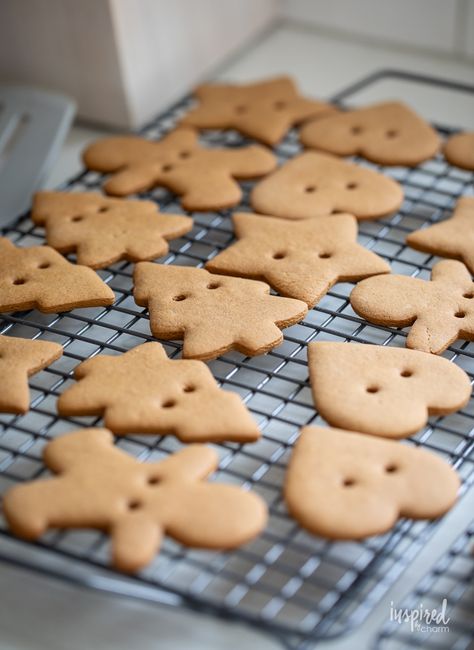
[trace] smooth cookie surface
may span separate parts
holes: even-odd
[[[308,360],[312,392],[316,408],[322,417],[332,426],[389,438],[403,438],[415,433],[426,424],[430,415],[439,415],[451,413],[465,406],[471,396],[471,385],[468,375],[460,368],[446,359],[418,351],[384,346],[351,343],[325,342],[313,342],[308,345]]]
[[[341,156],[360,155],[371,161],[384,165],[414,166],[434,156],[440,148],[440,138],[435,130],[409,107],[401,102],[386,102],[371,106],[339,113],[333,116],[323,116],[320,123],[316,121],[308,123],[301,129],[301,141],[305,146]]]
[[[172,132],[159,141],[151,141],[135,136],[112,137],[99,140],[88,147],[83,156],[85,166],[92,170],[112,174],[103,186],[107,194],[121,197],[151,189],[158,186],[165,187],[180,196],[183,209],[199,211],[216,210],[234,206],[241,200],[242,192],[236,180],[264,176],[276,167],[276,159],[270,151],[258,145],[224,149],[207,149],[200,146],[196,132],[189,128],[181,128]]]
[[[342,214],[295,222],[254,214],[238,213],[233,215],[234,231],[239,241],[230,246],[206,264],[206,268],[213,272],[265,280],[282,295],[303,300],[312,308],[336,282],[357,280],[377,274],[390,272],[390,266],[378,256],[357,243],[357,221],[352,215]]]
[[[153,259],[165,255],[169,249],[167,241],[181,236],[192,229],[193,222],[191,218],[185,216],[159,213],[157,205],[150,201],[139,201],[112,199],[96,193],[48,192],[40,192],[35,195],[31,217],[33,222],[46,228],[47,243],[61,253],[76,252],[77,263],[94,268],[102,268],[122,259],[134,262]]]
[[[434,519],[446,513],[455,503],[459,486],[457,474],[450,466],[433,453],[398,442],[343,430],[309,426],[302,429],[291,458],[285,482],[285,499],[291,515],[305,528],[314,534],[333,539],[360,539],[373,535],[384,533],[392,528],[400,517],[419,519]]]
[[[28,382],[28,377],[40,371],[58,359],[63,353],[63,347],[56,343],[40,340],[33,340],[0,335],[0,412],[22,414],[28,411],[30,400]]]
[[[190,445],[158,462],[143,463],[113,445],[113,437],[107,429],[83,429],[55,439],[44,448],[44,461],[57,476],[29,482],[10,488],[3,500],[4,514],[13,533],[22,538],[37,540],[48,528],[93,528],[106,531],[111,536],[113,564],[122,571],[134,572],[151,562],[165,534],[188,546],[216,549],[231,549],[249,541],[262,530],[266,522],[266,506],[258,496],[233,485],[206,482],[206,478],[218,467],[218,455],[213,449],[200,445]]]
[[[458,261],[444,260],[435,265],[432,270],[431,281],[400,275],[378,276],[364,280],[355,287],[350,296],[351,305],[358,314],[369,321],[377,324],[398,327],[411,326],[406,343],[407,347],[440,355],[456,339],[474,340],[474,284],[465,265]]]
[[[453,165],[469,171],[474,171],[474,132],[466,132],[451,136],[447,141],[444,147],[443,152],[446,159]]]
[[[149,309],[151,331],[155,337],[165,339],[184,339],[183,357],[203,360],[215,358],[232,349],[251,356],[265,353],[282,342],[283,336],[280,329],[299,322],[307,314],[307,306],[303,301],[269,295],[270,287],[264,283],[245,279],[214,275],[203,269],[140,262],[136,265],[134,275],[134,296],[136,303]]]
[[[452,215],[449,219],[409,234],[406,241],[411,247],[421,251],[444,257],[459,259],[466,265],[472,274],[474,274],[474,197],[464,197],[459,199]]]
[[[238,395],[219,388],[209,369],[203,362],[195,360],[170,360],[160,342],[151,342],[139,346],[119,356],[99,355],[80,364],[73,373],[78,382],[61,394],[58,403],[58,410],[61,415],[102,415],[107,428],[119,435],[130,433],[174,434],[184,442],[206,442],[229,441],[248,442],[255,441],[260,435],[258,427]]]
[[[257,184],[251,193],[251,205],[257,212],[287,219],[305,219],[327,215],[336,212],[347,212],[359,219],[374,219],[396,212],[403,201],[403,190],[397,182],[372,170],[339,159],[331,155],[314,152],[306,152],[288,161],[275,172]]]
[[[74,308],[112,305],[115,298],[113,291],[100,278],[94,271],[87,267],[72,264],[56,251],[48,246],[39,246],[27,248],[17,248],[7,238],[0,238],[0,312],[18,311],[36,308],[45,313],[67,311]]]
[[[234,129],[245,135],[258,140],[268,145],[276,144],[285,134],[290,127],[308,119],[335,112],[335,108],[324,102],[308,99],[300,95],[292,79],[284,76],[251,84],[202,84],[193,93],[200,104],[184,117],[182,123],[202,129]]]

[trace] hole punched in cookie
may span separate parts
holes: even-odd
[[[373,394],[378,393],[379,391],[379,387],[375,386],[369,386],[368,388],[367,386],[366,392]]]
[[[40,262],[42,263],[38,264],[38,269],[43,270],[50,268],[51,264],[48,262]]]
[[[321,252],[317,254],[320,259],[328,259],[332,257],[332,254],[328,252]]]
[[[284,110],[287,106],[286,102],[281,100],[275,102],[274,105],[275,110]]]
[[[22,285],[26,283],[26,279],[24,278],[17,278],[13,280],[13,284],[16,286],[18,286]]]
[[[178,302],[186,300],[188,296],[184,294],[180,294],[178,295],[173,297],[173,301],[174,301]]]
[[[455,317],[461,319],[465,317],[466,315],[467,314],[463,311],[458,311],[455,313]]]
[[[171,172],[173,169],[173,165],[169,164],[165,164],[167,165],[163,165],[162,170],[162,172],[166,172],[164,173]]]
[[[212,290],[214,290],[220,287],[221,286],[220,283],[216,282],[212,282],[207,285],[207,289]]]
[[[168,399],[170,400],[166,400],[162,405],[163,406],[161,407],[166,409],[174,407],[176,405],[176,401],[172,399]]]
[[[81,215],[74,215],[71,220],[72,222],[77,223],[83,221],[84,217]]]
[[[362,133],[363,132],[363,128],[361,126],[355,125],[351,127],[351,133],[354,135],[358,135]]]
[[[284,259],[286,257],[286,253],[283,251],[278,251],[273,254],[273,259],[278,260]]]
[[[353,487],[356,483],[355,479],[351,478],[345,478],[343,481],[343,486],[346,487]]]
[[[304,190],[307,193],[313,193],[317,191],[317,187],[314,185],[309,185],[305,187]]]
[[[153,486],[158,485],[160,482],[160,478],[156,476],[151,476],[147,478],[147,481],[148,485]]]
[[[394,129],[391,129],[386,131],[386,137],[390,139],[394,138],[398,136],[398,131]]]
[[[237,105],[235,108],[235,112],[238,114],[243,114],[247,112],[247,106],[245,105]]]
[[[348,190],[352,190],[357,189],[358,185],[356,182],[350,182],[346,184],[346,189]]]
[[[467,292],[463,294],[463,297],[467,299],[473,299],[474,297],[474,292]]]
[[[399,467],[394,463],[389,463],[389,464],[385,466],[385,472],[388,473],[394,473],[398,471]]]
[[[143,504],[142,503],[141,501],[137,499],[132,499],[128,504],[128,509],[131,510],[137,510],[141,508]]]
[[[185,150],[179,153],[179,157],[182,159],[187,159],[191,157],[191,153],[189,151]]]
[[[109,211],[111,209],[107,206],[103,206],[99,208],[98,212],[101,213],[105,213]]]
[[[400,377],[408,378],[412,376],[414,372],[408,369],[404,369],[406,370],[402,370],[400,374],[402,376]]]
[[[183,391],[186,393],[191,393],[196,391],[196,386],[195,386],[192,384],[186,384],[185,386],[184,384]]]

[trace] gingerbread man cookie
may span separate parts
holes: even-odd
[[[347,212],[359,219],[374,219],[396,212],[403,201],[403,190],[397,182],[374,171],[339,159],[330,155],[313,152],[306,152],[290,160],[267,178],[257,184],[251,193],[251,205],[258,212],[288,219],[304,219],[326,215],[336,212]]]
[[[126,572],[134,572],[150,563],[161,544],[162,537],[167,534],[185,545],[213,549],[231,549],[245,543],[260,533],[266,522],[266,506],[259,497],[236,486],[219,483],[209,483],[205,480],[218,466],[217,452],[205,446],[191,445],[159,462],[143,463],[113,445],[113,437],[107,429],[83,429],[55,439],[44,448],[45,464],[57,475],[13,487],[6,494],[3,501],[3,510],[12,532],[19,537],[36,540],[49,528],[94,528],[108,532],[112,542],[112,561],[115,567]]]
[[[107,198],[97,193],[86,193],[40,192],[35,195],[31,217],[34,223],[45,227],[48,244],[63,254],[76,251],[78,263],[95,269],[102,268],[122,259],[134,262],[153,259],[167,254],[169,249],[167,241],[181,236],[191,230],[193,225],[192,219],[186,216],[159,213],[158,206],[150,201],[133,201]]]
[[[199,145],[197,133],[189,128],[179,128],[157,142],[134,136],[113,137],[100,140],[89,146],[84,153],[84,164],[91,170],[113,174],[103,185],[109,195],[124,196],[161,186],[165,187],[180,196],[183,209],[194,211],[217,210],[232,207],[240,202],[242,193],[236,179],[248,179],[265,175],[276,167],[276,159],[270,151],[258,145],[228,149],[205,149]]]
[[[163,434],[173,433],[184,442],[210,442],[227,441],[250,442],[257,440],[260,434],[255,422],[237,394],[220,389],[207,366],[199,360],[169,360],[161,343],[144,343],[120,356],[99,355],[78,365],[74,374],[78,382],[62,394],[58,401],[58,412],[62,415],[103,415],[106,427],[117,434],[138,433]]]
[[[474,197],[464,197],[458,200],[455,210],[451,218],[421,230],[416,231],[408,235],[407,242],[411,247],[421,251],[444,257],[459,259],[465,264],[474,275]]]
[[[45,313],[67,311],[74,308],[112,305],[115,298],[113,291],[89,268],[72,264],[49,246],[39,246],[28,248],[17,248],[7,238],[0,238],[0,312],[4,312],[37,309]]]
[[[285,482],[285,499],[290,513],[302,526],[313,534],[332,539],[359,539],[386,532],[392,528],[400,517],[419,519],[434,519],[446,513],[455,503],[459,486],[459,480],[455,471],[446,463],[435,455],[423,449],[411,447],[401,443],[337,429],[308,426],[302,429],[291,458]]]
[[[300,95],[292,79],[285,76],[250,84],[203,84],[196,89],[194,95],[200,104],[185,116],[182,123],[202,129],[234,129],[245,135],[272,146],[280,141],[291,126],[299,124],[306,120],[335,112],[336,108],[324,102],[307,99]]]
[[[183,357],[207,360],[218,357],[233,349],[250,356],[264,354],[282,342],[283,336],[280,329],[299,322],[307,314],[307,305],[301,301],[269,295],[270,288],[266,283],[238,278],[214,275],[202,269],[141,262],[136,265],[134,275],[134,296],[136,303],[149,309],[151,330],[154,336],[165,339],[184,338]]]
[[[312,392],[316,408],[322,417],[333,426],[389,438],[402,438],[413,434],[426,425],[429,415],[444,415],[464,407],[471,397],[471,385],[468,375],[460,368],[446,359],[413,350],[363,344],[330,342],[313,342],[308,345],[308,360]]]
[[[62,356],[63,350],[62,346],[56,343],[40,340],[32,340],[0,335],[0,412],[22,414],[28,411],[30,401],[28,383],[28,377],[40,371]]]
[[[301,141],[305,146],[341,156],[360,155],[371,161],[384,165],[414,166],[434,156],[440,148],[440,139],[436,131],[410,108],[401,102],[385,102],[363,108],[352,110],[332,116],[324,116],[321,120],[308,123],[301,129]]]
[[[453,165],[469,171],[474,171],[474,132],[467,132],[463,133],[459,133],[450,137],[445,144],[443,151],[445,158]]]
[[[213,272],[265,280],[282,295],[303,300],[312,308],[337,281],[354,281],[373,275],[390,272],[390,266],[378,256],[357,243],[357,221],[352,215],[342,214],[295,222],[253,214],[239,213],[233,215],[234,230],[239,241],[226,249],[206,264],[206,268]]]
[[[355,287],[350,298],[352,307],[359,315],[376,324],[399,327],[411,326],[406,343],[407,347],[440,355],[456,339],[474,340],[474,284],[467,269],[460,261],[444,260],[434,266],[432,270],[431,282],[416,278],[399,275],[378,276],[364,280]]]

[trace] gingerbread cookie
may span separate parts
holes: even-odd
[[[182,128],[172,132],[156,143],[136,136],[113,137],[100,140],[88,147],[84,154],[84,164],[91,170],[113,174],[104,184],[105,191],[111,195],[124,196],[161,186],[165,187],[180,196],[183,209],[194,211],[217,210],[232,207],[240,202],[242,193],[236,179],[248,179],[265,175],[276,167],[276,159],[270,151],[258,145],[230,149],[205,149],[199,145],[197,133],[190,128]]]
[[[40,371],[58,359],[63,353],[63,347],[56,343],[40,340],[32,340],[0,335],[0,412],[22,414],[28,412],[30,400],[29,396],[28,377]]]
[[[270,288],[266,283],[238,278],[213,275],[203,269],[140,262],[136,265],[134,275],[134,296],[136,303],[149,309],[151,330],[154,336],[165,339],[184,338],[183,357],[207,360],[218,357],[233,349],[250,356],[264,354],[282,342],[283,338],[280,329],[299,322],[307,314],[307,305],[301,301],[269,295]]]
[[[238,241],[205,264],[207,269],[214,272],[265,280],[282,295],[303,300],[312,308],[337,281],[355,281],[371,275],[390,272],[390,266],[378,256],[357,243],[357,221],[352,215],[342,214],[295,222],[253,214],[239,213],[233,215],[234,229]]]
[[[412,326],[406,341],[407,347],[440,355],[456,339],[474,340],[474,284],[467,269],[460,261],[444,260],[434,266],[432,270],[431,282],[416,278],[399,275],[378,276],[364,280],[355,287],[350,297],[352,307],[361,316],[371,322],[382,325],[400,327]]]
[[[373,535],[385,533],[393,527],[399,517],[418,519],[434,519],[446,513],[455,503],[459,486],[457,474],[449,465],[432,453],[397,442],[337,429],[306,426],[301,432],[288,467],[285,483],[285,500],[290,513],[302,526],[313,534],[332,539],[360,539]]]
[[[120,356],[99,355],[82,363],[76,367],[74,375],[78,382],[62,394],[58,401],[58,412],[62,415],[102,415],[107,428],[119,435],[130,433],[174,434],[183,442],[210,442],[227,441],[252,442],[259,438],[259,430],[254,420],[237,394],[220,389],[207,366],[202,361],[188,360],[169,360],[161,343],[144,343]]]
[[[49,246],[38,246],[27,248],[17,248],[7,238],[0,238],[0,312],[4,312],[37,309],[45,313],[67,311],[74,308],[112,305],[115,298],[113,291],[89,268],[72,264]]]
[[[143,463],[113,445],[113,437],[107,429],[83,429],[55,439],[44,448],[44,462],[57,476],[34,481],[11,488],[3,499],[4,514],[13,533],[22,538],[36,540],[49,528],[94,528],[106,531],[112,538],[112,562],[121,571],[134,572],[151,562],[165,533],[185,545],[215,549],[232,549],[252,539],[264,528],[266,521],[266,507],[261,498],[236,486],[206,482],[206,477],[218,468],[218,454],[207,446],[191,445],[159,462]]]
[[[203,84],[196,89],[194,94],[199,103],[198,107],[190,111],[181,122],[201,129],[234,129],[245,135],[272,146],[280,141],[291,126],[299,124],[308,119],[335,112],[336,108],[324,102],[307,99],[299,94],[295,84],[291,78],[284,76],[251,84]]]
[[[451,258],[459,259],[464,262],[473,275],[474,273],[474,197],[465,197],[458,200],[455,210],[451,218],[424,229],[409,234],[407,238],[408,245],[415,249],[436,255]]]
[[[318,413],[333,426],[389,438],[402,438],[411,435],[426,425],[429,415],[443,415],[456,411],[467,404],[471,395],[471,386],[469,378],[463,370],[446,359],[430,355],[419,351],[364,344],[328,342],[316,342],[308,344],[308,360],[313,398]]]
[[[332,116],[324,117],[319,121],[310,122],[301,129],[301,141],[305,146],[341,156],[359,155],[373,162],[385,165],[415,166],[432,157],[439,151],[440,139],[436,131],[410,108],[401,102],[385,102],[363,108],[352,110]]]
[[[306,152],[292,159],[271,175],[256,185],[251,194],[251,204],[256,211],[278,217],[290,219],[304,219],[326,215],[336,212],[349,212],[359,219],[375,219],[395,212],[400,206],[403,200],[403,192],[401,186],[395,181],[376,172],[325,154],[313,152]]]
[[[134,201],[107,198],[97,193],[83,193],[41,192],[35,195],[31,217],[35,224],[45,226],[48,244],[62,253],[76,252],[78,263],[97,269],[102,268],[122,259],[133,262],[152,259],[166,255],[169,249],[167,241],[181,236],[191,230],[193,225],[192,219],[183,215],[161,214],[156,204],[150,201]]]
[[[450,137],[445,144],[443,151],[445,157],[449,163],[456,166],[469,171],[474,171],[474,132],[466,132],[464,133],[459,133]]]

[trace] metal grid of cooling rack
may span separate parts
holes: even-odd
[[[280,495],[285,469],[301,425],[322,422],[313,408],[308,379],[306,344],[315,340],[352,341],[403,346],[407,332],[368,324],[353,313],[348,297],[353,285],[339,284],[308,314],[305,321],[284,331],[284,344],[264,356],[250,358],[232,352],[208,364],[221,386],[239,393],[261,426],[263,438],[255,444],[216,444],[221,459],[217,479],[251,487],[267,501],[271,515],[268,527],[258,539],[231,554],[186,549],[167,538],[153,564],[133,578],[124,577],[108,568],[107,537],[94,531],[50,531],[36,545],[13,539],[0,518],[0,558],[68,580],[131,596],[199,608],[255,624],[281,635],[289,643],[338,635],[361,623],[430,537],[437,523],[400,521],[390,533],[357,543],[333,543],[308,535],[287,514]],[[98,353],[119,354],[151,338],[146,310],[136,306],[132,297],[132,265],[122,261],[99,273],[117,294],[113,307],[76,310],[60,315],[32,311],[0,316],[0,333],[62,342],[65,356],[31,379],[32,409],[24,416],[0,415],[0,493],[15,482],[37,478],[45,473],[40,454],[48,440],[79,427],[100,424],[99,418],[60,418],[56,412],[56,397],[71,383],[74,367],[83,360]],[[406,233],[448,216],[459,196],[468,193],[473,175],[449,166],[440,156],[414,169],[386,168],[381,170],[403,184],[406,198],[400,212],[388,218],[360,224],[360,242],[389,261],[394,272],[427,278],[435,258],[405,247]],[[474,480],[474,401],[457,414],[431,419],[429,425],[408,441],[432,449],[453,464],[461,475],[464,492]],[[171,243],[170,252],[160,263],[200,266],[233,241],[229,210],[216,213],[195,213],[193,232]],[[143,460],[155,460],[182,446],[172,437],[139,435],[120,438],[116,444]],[[25,215],[3,234],[22,247],[44,243],[44,233]],[[155,140],[170,129],[193,101],[188,97],[144,128],[143,135]],[[474,376],[474,343],[457,342],[444,354]],[[73,192],[99,189],[103,179],[99,174],[85,172],[62,187]],[[234,132],[208,132],[201,139],[210,146],[239,146],[246,141]],[[164,212],[182,212],[175,196],[160,188],[140,196],[157,201]],[[293,130],[275,150],[281,162],[301,151]],[[180,355],[181,343],[163,342],[170,357]],[[253,183],[243,183],[244,199],[238,210],[249,210],[248,195]],[[356,85],[358,90],[375,80],[371,78]],[[365,167],[380,168],[364,161],[356,160]]]
[[[474,521],[469,528],[438,561],[413,592],[397,605],[397,609],[410,611],[419,609],[421,603],[425,609],[441,611],[443,599],[447,600],[446,611],[446,629],[437,629],[445,627],[443,622],[428,625],[422,624],[422,629],[416,628],[412,631],[409,623],[399,623],[394,620],[383,627],[376,644],[377,650],[400,650],[412,648],[429,648],[440,650],[467,650],[474,647]]]

